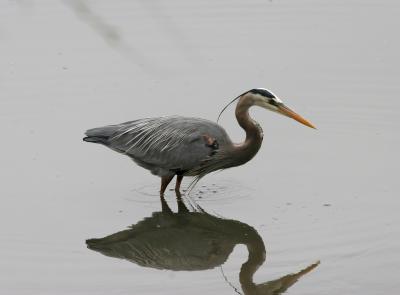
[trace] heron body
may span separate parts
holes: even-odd
[[[290,117],[308,126],[313,127],[310,123],[286,107],[279,98],[266,89],[259,88],[248,91],[237,97],[238,101],[235,112],[238,123],[246,131],[246,138],[244,142],[237,144],[233,143],[224,129],[216,123],[204,119],[175,116],[141,119],[118,124],[90,129],[86,131],[84,141],[102,144],[116,151],[127,155],[140,166],[161,177],[161,194],[163,194],[170,181],[177,175],[177,181],[175,189],[179,190],[183,176],[195,176],[197,180],[209,173],[215,171],[241,165],[253,158],[261,146],[263,135],[262,129],[257,122],[250,118],[248,110],[255,105],[263,107]]]

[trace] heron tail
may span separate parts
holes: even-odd
[[[109,125],[111,126],[107,126],[90,129],[85,132],[86,137],[83,138],[84,141],[88,142],[104,144],[107,144],[109,139],[114,133],[116,131],[117,127],[113,125]]]
[[[108,139],[108,137],[91,136],[88,136],[83,138],[83,141],[88,142],[104,144],[106,144],[106,143]]]

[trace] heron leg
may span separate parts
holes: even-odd
[[[177,175],[177,178],[175,187],[175,191],[178,192],[180,191],[180,187],[183,177],[183,175]]]
[[[174,175],[170,176],[162,176],[161,178],[161,182],[160,195],[163,196],[166,189],[168,185],[171,181],[173,179]]]

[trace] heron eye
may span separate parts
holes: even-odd
[[[269,104],[270,104],[274,106],[277,106],[277,101],[274,99],[271,98],[268,100]]]

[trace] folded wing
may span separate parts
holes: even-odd
[[[217,124],[207,120],[197,118],[173,117],[148,118],[132,121],[120,124],[91,129],[86,132],[86,141],[94,142],[103,144],[114,150],[129,156],[137,163],[141,166],[160,176],[177,173],[183,173],[197,167],[215,153],[218,149],[231,143],[229,138],[224,129]]]

